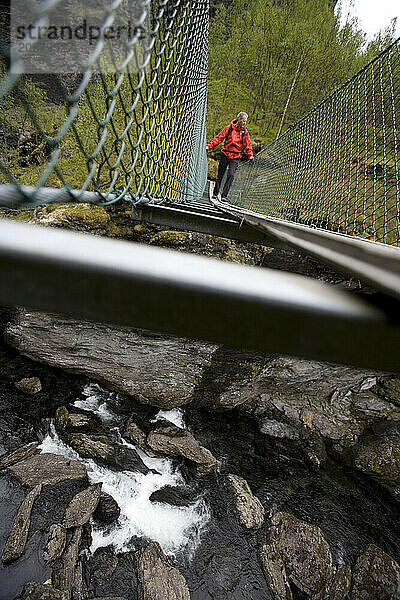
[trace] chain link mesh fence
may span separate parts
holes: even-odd
[[[400,238],[400,38],[312,111],[256,156],[254,161],[245,163],[239,168],[228,201],[252,211],[298,223],[399,246]]]
[[[0,205],[15,208],[36,205],[58,200],[87,201],[87,192],[95,192],[94,201],[102,205],[124,199],[132,202],[172,200],[176,202],[192,201],[201,197],[206,183],[207,171],[205,143],[208,17],[208,0],[116,0],[109,2],[99,0],[104,8],[104,19],[101,28],[101,35],[94,45],[90,60],[74,73],[29,75],[23,56],[10,68],[12,53],[9,36],[11,15],[3,13],[1,21],[2,39],[0,49],[0,136],[3,140],[0,150],[0,193]],[[135,3],[135,16],[121,54],[116,56],[104,32],[108,31],[117,17],[123,18],[129,4]],[[39,23],[48,22],[63,4],[63,0],[50,0],[43,3],[27,2]],[[146,36],[138,34],[146,28]]]

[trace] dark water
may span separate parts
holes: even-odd
[[[295,443],[282,442],[260,435],[254,422],[232,412],[212,413],[188,410],[186,418],[196,438],[222,460],[221,473],[234,473],[246,479],[270,516],[279,511],[289,512],[303,520],[321,527],[329,544],[336,563],[352,565],[359,551],[367,544],[374,543],[379,546],[396,560],[400,560],[400,527],[398,505],[387,492],[353,470],[344,468],[331,461],[323,472],[305,463]],[[248,600],[270,599],[257,559],[257,546],[265,542],[269,521],[256,533],[244,532],[237,524],[219,484],[219,475],[208,477],[207,492],[213,515],[212,521],[196,556],[195,565],[180,567],[191,588],[193,600],[223,599]]]
[[[356,472],[330,461],[322,471],[305,462],[297,443],[272,439],[259,434],[257,423],[234,411],[208,411],[186,407],[185,420],[198,441],[209,449],[222,463],[220,470],[200,480],[198,491],[206,498],[212,516],[194,557],[191,561],[185,553],[180,553],[174,560],[189,584],[192,600],[272,600],[257,559],[258,547],[265,542],[270,517],[277,511],[287,511],[301,519],[320,526],[330,545],[335,562],[353,565],[358,552],[369,543],[374,543],[400,562],[400,526],[398,516],[398,505],[387,492]],[[57,370],[50,370],[52,391],[47,407],[44,399],[30,411],[30,400],[22,397],[10,383],[20,374],[16,364],[29,374],[36,374],[31,362],[14,355],[3,360],[3,365],[12,365],[15,370],[0,383],[0,400],[4,422],[0,424],[0,443],[8,449],[34,439],[41,417],[54,415],[54,405],[71,402],[78,397],[77,389],[82,389],[82,380],[60,372],[59,384]],[[28,544],[24,556],[9,567],[0,564],[0,600],[13,600],[27,581],[44,581],[50,577],[50,569],[43,563],[42,554],[48,522],[43,515],[51,504],[51,489],[38,502],[32,521]],[[220,483],[220,476],[225,473],[235,473],[245,478],[266,509],[267,520],[258,532],[247,532],[240,527]],[[88,580],[95,595],[123,595],[129,600],[137,598],[134,582],[134,560],[132,552],[121,556],[113,576],[102,581],[102,573],[107,564],[107,557],[91,559],[88,564]],[[13,480],[3,475],[0,479],[0,553],[3,548],[13,520],[26,491]],[[128,397],[116,396],[116,405],[109,407],[119,415],[122,423],[133,411],[145,422],[158,411],[137,405]],[[40,367],[45,382],[46,367]],[[12,429],[18,423],[18,436]],[[24,401],[27,410],[20,412]]]

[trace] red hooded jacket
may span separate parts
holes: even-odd
[[[242,154],[242,131],[243,127],[237,128],[236,124],[233,120],[232,123],[219,132],[208,145],[207,147],[210,151],[213,147],[217,146],[225,139],[224,145],[221,152],[229,159],[241,158]],[[246,128],[243,137],[243,146],[249,159],[253,156],[252,144],[247,130]],[[226,140],[227,135],[231,124],[232,126],[232,131]]]

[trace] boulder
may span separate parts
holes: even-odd
[[[259,551],[259,560],[268,586],[273,595],[273,600],[293,600],[293,598],[285,566],[279,552],[274,544],[264,544]]]
[[[86,427],[90,424],[91,420],[92,419],[88,416],[83,414],[77,413],[70,413],[68,418],[67,427],[70,428],[79,428]]]
[[[168,423],[151,431],[147,437],[147,443],[153,450],[161,454],[167,455],[177,455],[186,458],[194,467],[194,473],[197,477],[201,477],[209,473],[221,463],[213,456],[209,450],[201,446],[189,432],[175,425]]]
[[[213,344],[152,333],[127,327],[117,327],[96,323],[76,320],[62,316],[30,311],[20,311],[16,322],[7,324],[5,335],[8,343],[15,347],[23,354],[35,360],[95,379],[115,390],[136,397],[140,402],[168,409],[183,405],[191,401],[198,381],[201,379],[203,372],[217,346]],[[81,348],[86,348],[83,354]]]
[[[66,543],[66,528],[59,524],[52,524],[50,527],[48,540],[43,552],[43,556],[44,560],[48,563],[60,558],[64,550]]]
[[[31,513],[34,502],[40,494],[42,487],[39,483],[33,490],[31,490],[21,504],[4,547],[1,559],[3,563],[9,563],[19,558],[24,552],[29,530]]]
[[[241,526],[247,529],[259,529],[263,524],[265,515],[265,511],[259,499],[254,496],[246,480],[234,474],[227,474],[222,477],[222,481],[223,485],[227,490],[233,501],[235,511],[238,517]]]
[[[120,444],[115,443],[108,437],[104,435],[89,435],[82,433],[72,433],[68,435],[68,441],[71,447],[83,458],[91,458],[107,465],[115,469],[124,470],[138,471],[145,474],[149,472],[149,470],[134,449]]]
[[[180,487],[176,487],[168,485],[154,492],[150,495],[150,501],[154,502],[158,502],[165,503],[175,506],[186,506],[194,502],[196,498],[196,491],[182,486]]]
[[[93,514],[94,518],[101,522],[105,524],[111,524],[119,518],[121,510],[118,504],[112,496],[108,494],[103,492],[100,497],[99,502]]]
[[[61,406],[57,408],[55,415],[55,427],[57,431],[62,433],[66,429],[69,417],[69,413],[68,409],[64,406]]]
[[[95,510],[98,504],[100,498],[102,483],[97,483],[78,493],[73,497],[65,512],[64,518],[62,524],[62,526],[66,529],[83,525],[88,522],[89,519]]]
[[[396,562],[387,554],[377,546],[370,544],[364,550],[357,560],[353,570],[353,582],[351,594],[352,600],[400,600],[400,565]]]
[[[180,572],[174,567],[169,559],[164,554],[160,546],[157,542],[152,542],[145,548],[136,552],[137,577],[139,584],[139,600],[190,600],[190,593],[186,581]]]
[[[70,593],[56,589],[50,585],[37,583],[38,582],[28,582],[24,587],[20,595],[16,600],[70,600]]]
[[[156,457],[157,455],[149,446],[146,439],[147,437],[145,432],[134,422],[132,416],[127,423],[124,431],[124,435],[129,441],[137,446],[150,457]]]
[[[336,571],[330,592],[329,600],[346,600],[351,586],[351,567],[344,565],[337,565]]]
[[[82,533],[82,527],[77,527],[74,532],[68,547],[64,555],[61,565],[52,571],[52,586],[58,590],[65,591],[69,593],[81,583],[79,581],[81,573],[78,565],[79,549]]]
[[[269,544],[276,553],[275,565],[279,565],[278,557],[280,556],[284,565],[287,579],[297,587],[301,592],[314,600],[324,600],[329,593],[334,577],[335,571],[331,552],[320,528],[301,521],[290,514],[281,512],[275,514],[272,518],[269,533]]]
[[[363,437],[358,444],[351,448],[347,455],[348,459],[348,464],[369,475],[386,488],[400,501],[400,432],[392,435],[383,436],[369,435]]]
[[[87,474],[86,467],[80,462],[63,457],[63,456],[50,453],[45,453],[32,456],[7,468],[8,473],[14,477],[24,486],[33,487],[39,484],[48,485],[53,485],[59,482],[67,480],[87,480]]]
[[[26,394],[30,395],[34,395],[38,393],[42,390],[42,385],[40,379],[37,377],[32,377],[28,378],[24,378],[19,381],[15,383],[15,387],[19,390]]]
[[[33,442],[21,447],[14,451],[5,455],[0,458],[0,470],[8,467],[14,464],[24,460],[28,458],[34,454],[38,445],[38,442]]]

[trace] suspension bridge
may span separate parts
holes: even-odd
[[[400,39],[394,43],[252,160],[240,165],[227,203],[212,200],[207,182],[206,137],[206,108],[208,0],[138,0],[131,36],[116,53],[106,34],[99,36],[85,65],[76,74],[47,76],[48,95],[57,98],[50,105],[27,76],[27,59],[3,41],[0,98],[4,143],[0,155],[0,206],[13,212],[54,202],[131,203],[133,221],[146,222],[306,253],[372,286],[378,293],[362,297],[315,280],[273,270],[247,267],[150,247],[2,220],[0,224],[0,304],[65,313],[72,316],[143,328],[272,353],[282,353],[400,372],[399,345],[400,257],[400,210],[399,135]],[[124,0],[117,0],[104,9],[102,34],[125,13]],[[61,0],[31,5],[34,23],[49,19]]]

